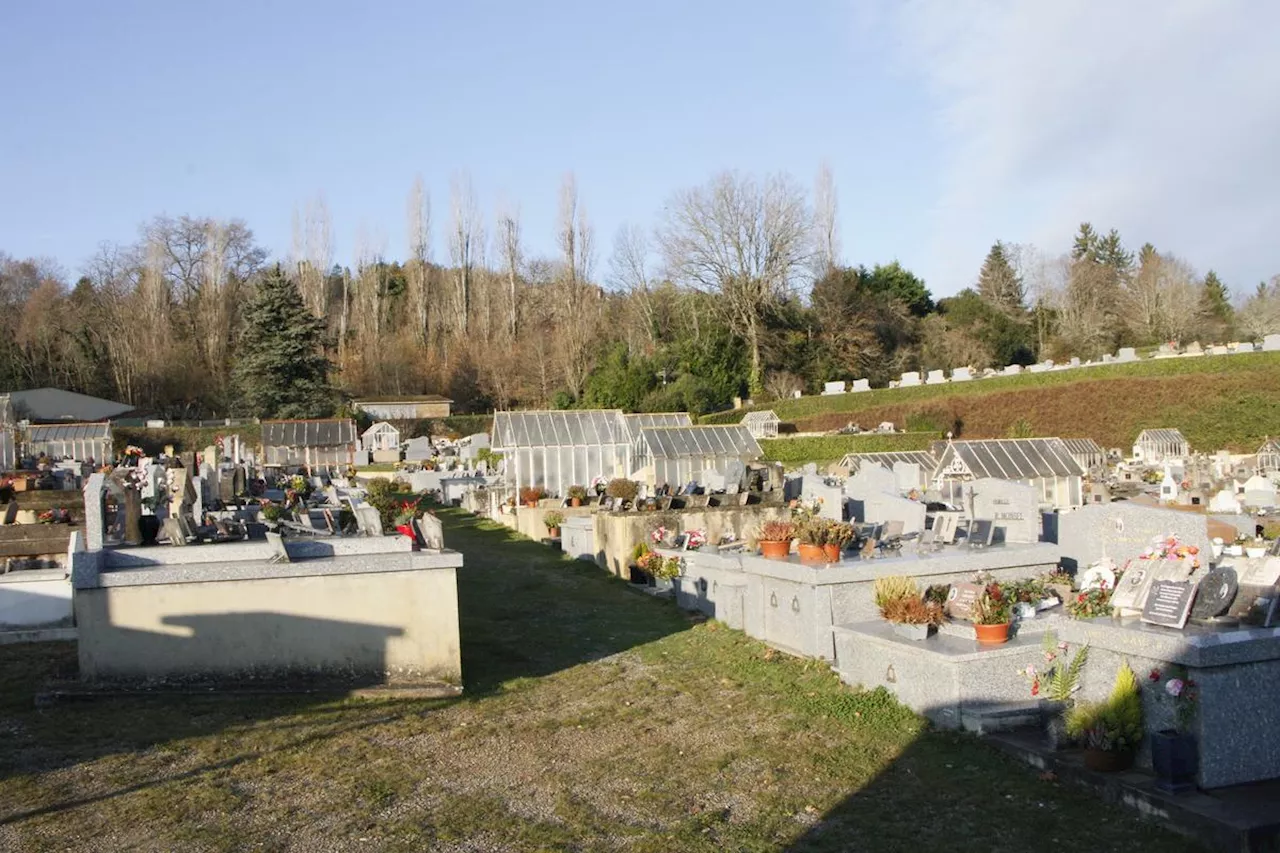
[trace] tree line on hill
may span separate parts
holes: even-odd
[[[420,178],[407,195],[408,258],[394,260],[361,237],[351,266],[334,265],[332,223],[322,199],[295,214],[293,247],[275,262],[244,221],[161,216],[143,225],[136,243],[101,246],[73,282],[54,261],[0,256],[0,388],[52,385],[127,402],[171,419],[229,415],[293,417],[329,414],[359,395],[445,393],[463,412],[522,407],[617,407],[638,411],[723,409],[737,396],[778,397],[818,390],[824,381],[863,378],[882,385],[905,371],[1028,364],[1044,358],[1097,357],[1120,346],[1254,337],[1280,330],[1280,275],[1236,304],[1220,278],[1148,243],[1133,253],[1114,229],[1104,234],[1083,223],[1069,252],[1056,257],[1029,246],[995,242],[969,288],[936,301],[924,281],[897,262],[849,266],[839,250],[837,193],[829,170],[822,168],[811,193],[785,174],[761,178],[729,171],[673,195],[653,227],[624,226],[603,253],[570,173],[561,187],[553,257],[530,253],[517,207],[501,207],[487,219],[467,178],[453,180],[441,254],[436,256],[431,204]]]

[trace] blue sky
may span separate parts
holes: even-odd
[[[394,258],[405,253],[405,199],[416,174],[425,179],[435,212],[435,258],[443,260],[450,176],[467,170],[489,217],[502,198],[519,203],[531,251],[551,254],[559,182],[572,169],[597,236],[603,273],[614,232],[625,222],[653,225],[668,195],[728,167],[758,173],[786,170],[807,186],[824,159],[836,175],[845,261],[872,263],[897,258],[923,275],[939,296],[969,285],[991,241],[1033,242],[1048,256],[1065,250],[1080,219],[1118,228],[1133,247],[1148,239],[1243,289],[1280,271],[1274,237],[1280,218],[1280,65],[1266,35],[1280,29],[1280,4],[1138,0],[1106,17],[1118,33],[1097,35],[1102,4],[1081,3],[1066,11],[1006,0],[958,4],[943,0],[862,3],[674,2],[546,3],[45,3],[9,4],[0,14],[0,67],[8,129],[0,137],[0,252],[55,257],[74,275],[100,241],[131,242],[140,223],[160,213],[243,218],[277,257],[290,251],[293,212],[321,193],[332,213],[337,260],[350,262],[361,230]],[[1123,34],[1128,28],[1145,34],[1138,48]]]

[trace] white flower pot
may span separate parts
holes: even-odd
[[[1266,547],[1245,547],[1245,555],[1249,558],[1255,559],[1264,557],[1266,554]]]
[[[1228,556],[1233,556],[1238,557],[1243,556],[1244,552],[1243,547],[1239,545],[1230,545],[1225,547],[1225,551]]]

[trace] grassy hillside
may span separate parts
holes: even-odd
[[[793,466],[811,462],[821,463],[841,460],[847,453],[927,450],[931,442],[944,437],[939,432],[917,432],[891,435],[847,435],[768,439],[759,441],[766,459]]]
[[[1280,352],[1243,355],[1168,359],[949,384],[780,401],[768,407],[802,431],[834,430],[852,421],[867,427],[887,420],[920,431],[951,431],[964,438],[1005,437],[1013,426],[1023,421],[1036,436],[1092,437],[1107,447],[1129,447],[1140,430],[1152,427],[1179,427],[1196,450],[1228,449],[1252,453],[1267,435],[1280,435]],[[732,423],[742,419],[742,410],[708,416],[704,422]]]

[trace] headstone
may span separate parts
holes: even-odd
[[[1023,369],[1021,365],[1014,364],[1008,365],[1003,369],[1003,375],[1018,375],[1022,373]]]
[[[193,497],[190,507],[191,514],[199,524],[204,522],[204,497],[203,478],[192,478]]]
[[[843,381],[837,381],[833,382],[828,382],[824,383],[823,395],[833,395],[846,393],[846,383]]]
[[[1079,357],[1073,357],[1069,360],[1068,367],[1077,367],[1081,366],[1081,361]]]
[[[6,504],[3,521],[3,525],[13,525],[16,521],[19,511],[19,507],[17,501],[11,500]]]
[[[1198,585],[1190,616],[1193,621],[1205,621],[1212,620],[1226,613],[1238,593],[1238,583],[1235,571],[1227,567],[1212,569],[1203,577]]]
[[[970,381],[974,378],[972,374],[972,368],[966,366],[952,369],[951,382]]]
[[[974,583],[963,582],[952,584],[949,590],[944,608],[948,616],[955,620],[972,621],[974,607],[984,590],[984,586]]]
[[[1223,345],[1213,345],[1208,348],[1208,355],[1225,355],[1231,353],[1227,346]]]
[[[910,462],[898,461],[893,464],[893,472],[896,483],[896,488],[899,493],[906,494],[914,490],[920,491],[925,485],[923,473],[919,464]]]
[[[432,550],[442,550],[444,546],[443,528],[442,524],[437,517],[429,513],[425,513],[417,522],[417,531],[420,537],[422,546]]]
[[[287,563],[291,562],[288,552],[283,539],[279,533],[269,530],[266,534],[266,539],[271,546],[273,551],[272,556],[268,558],[268,562],[275,563]]]
[[[819,516],[825,519],[839,521],[843,521],[843,496],[841,487],[827,485],[824,479],[816,475],[805,475],[801,482],[801,498],[806,502],[818,502]]]
[[[803,391],[800,389],[795,389],[792,393],[793,399],[799,399],[803,397]]]
[[[854,380],[852,386],[852,392],[866,392],[871,390],[868,379],[863,378]]]
[[[995,526],[1004,530],[1003,541],[1013,543],[1033,543],[1039,541],[1040,531],[1039,497],[1036,488],[1020,483],[992,478],[985,478],[974,481],[970,486],[973,496],[973,510],[975,517],[992,520]]]
[[[1269,334],[1264,337],[1262,345],[1262,351],[1280,351],[1280,334]]]
[[[1123,347],[1118,350],[1115,360],[1118,362],[1131,362],[1139,360],[1134,347]]]
[[[935,513],[933,530],[935,543],[942,545],[952,545],[955,541],[962,513],[958,512],[944,512]]]
[[[1186,347],[1185,354],[1189,356],[1198,356],[1203,354],[1203,349],[1201,344],[1198,341],[1194,341]]]
[[[1088,566],[1107,555],[1120,563],[1137,558],[1153,545],[1153,540],[1163,540],[1175,535],[1181,544],[1196,547],[1200,554],[1209,554],[1208,517],[1202,514],[1145,506],[1128,501],[1089,505],[1069,513],[1059,514],[1057,542],[1067,570]]]
[[[724,492],[727,487],[728,479],[724,473],[713,469],[704,469],[699,476],[699,482],[707,492]]]
[[[164,520],[163,525],[163,530],[171,546],[185,546],[188,544],[186,536],[180,524],[177,516],[171,515]]]
[[[846,481],[844,490],[847,495],[856,499],[869,496],[873,494],[898,494],[898,481],[894,473],[877,462],[864,462],[855,475]]]
[[[205,463],[216,469],[219,463],[219,455],[216,445],[207,445],[204,450],[202,456]]]
[[[382,536],[384,532],[382,526],[380,514],[375,507],[366,504],[354,507],[353,513],[359,529],[362,534],[368,536]]]
[[[945,384],[947,381],[943,370],[932,370],[927,372],[926,380],[926,384]]]
[[[917,372],[906,372],[901,375],[901,379],[899,387],[910,387],[917,386],[921,384],[920,374]]]
[[[1029,373],[1041,373],[1049,371],[1053,365],[1046,363],[1037,363],[1030,365],[1027,369]]]
[[[1179,629],[1184,627],[1189,616],[1196,587],[1191,583],[1160,580],[1153,584],[1141,617],[1143,622]]]

